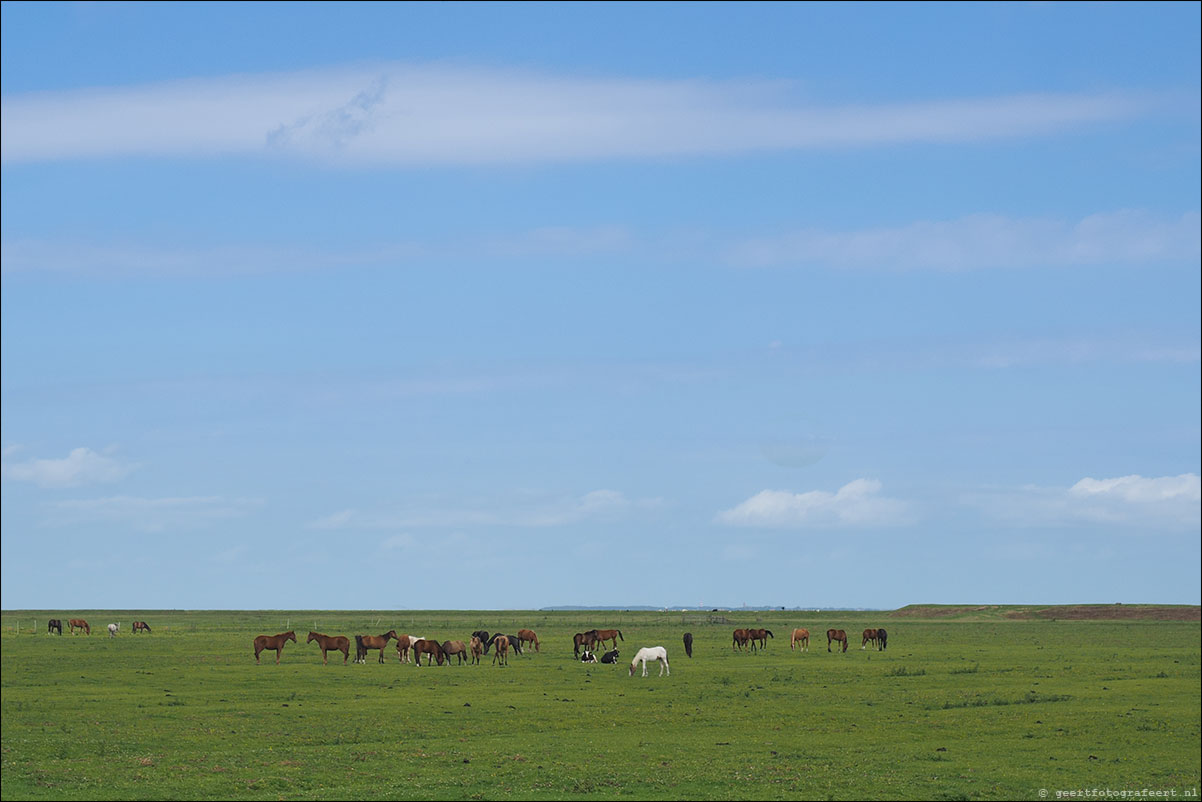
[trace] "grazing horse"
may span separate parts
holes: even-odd
[[[398,653],[398,658],[401,663],[412,662],[412,655],[411,657],[412,648],[421,637],[404,634],[397,638],[396,648]]]
[[[878,651],[886,650],[887,644],[887,633],[885,629],[878,629],[877,633]]]
[[[750,629],[748,633],[752,642],[753,651],[758,640],[761,648],[766,648],[766,638],[774,638],[773,634],[770,630],[764,629]]]
[[[808,647],[810,635],[808,629],[802,628],[798,628],[793,631],[791,639],[791,650],[795,650],[799,645],[803,651],[808,651]]]
[[[750,642],[751,638],[750,634],[750,630],[744,629],[734,629],[732,639],[732,651],[737,646],[739,650],[744,650]]]
[[[646,662],[651,660],[660,662],[660,672],[659,676],[663,676],[666,669],[670,677],[670,669],[666,649],[660,646],[654,647],[644,647],[639,650],[631,664],[629,672],[629,676],[633,676],[637,665],[642,662],[642,676],[646,677],[647,673]]]
[[[684,647],[687,656],[691,659],[692,653],[693,636],[692,633],[684,633],[683,639]]]
[[[606,664],[616,664],[619,656],[619,651],[616,649],[605,653],[601,659],[601,663]]]
[[[483,643],[479,637],[474,634],[471,638],[469,645],[472,659],[472,664],[477,665],[481,662],[481,658],[483,654]]]
[[[423,654],[428,655],[427,662],[427,667],[436,661],[439,666],[443,664],[445,657],[442,645],[438,642],[434,640],[424,639],[420,639],[412,647],[415,663],[417,667],[421,667],[421,659]]]
[[[295,643],[296,639],[294,630],[272,636],[261,635],[256,637],[253,642],[255,654],[256,664],[260,663],[260,653],[265,650],[275,650],[277,653],[276,663],[279,664],[282,651],[286,642],[290,640]]]
[[[620,630],[615,629],[610,629],[606,630],[591,630],[590,632],[595,635],[595,642],[604,648],[606,641],[612,641],[612,648],[617,648],[618,639],[625,641]]]
[[[50,619],[48,622],[48,627],[47,634],[57,631],[58,635],[62,636],[62,623],[61,619]]]
[[[151,629],[145,621],[134,621],[132,625],[132,630],[134,634],[143,631],[150,633]]]
[[[340,651],[344,654],[344,666],[349,658],[349,639],[344,636],[328,636],[323,634],[310,631],[307,639],[307,643],[317,641],[322,653],[323,661],[323,665],[327,665],[327,653],[329,650]]]
[[[68,623],[69,627],[73,634],[77,634],[75,630],[79,629],[83,630],[86,634],[90,636],[90,627],[87,621],[83,619],[69,619]]]
[[[842,646],[842,651],[845,653],[847,649],[848,645],[846,632],[844,630],[828,629],[827,631],[828,643],[828,652],[831,652],[831,642],[841,642]]]
[[[394,640],[399,639],[394,629],[389,631],[379,636],[365,635],[356,635],[357,651],[357,655],[356,662],[365,662],[367,651],[379,649],[379,663],[383,664],[385,662],[384,655],[384,651],[390,639]]]
[[[447,641],[442,644],[442,648],[446,660],[449,665],[452,656],[457,656],[459,665],[467,661],[469,657],[468,648],[462,641]]]
[[[116,636],[119,630],[119,623],[111,623],[107,626],[107,630],[111,639]]]
[[[519,640],[523,645],[526,643],[533,643],[536,652],[541,652],[539,640],[535,632],[529,629],[519,629],[517,635]]]
[[[878,629],[865,629],[862,634],[862,651],[870,644],[876,646],[878,637]]]
[[[517,635],[510,635],[504,636],[500,633],[495,633],[485,644],[483,653],[487,654],[489,650],[497,641],[501,637],[506,637],[508,641],[508,646],[516,654],[520,656],[523,654],[522,641]]]
[[[509,636],[501,635],[494,635],[490,643],[494,644],[496,648],[493,657],[493,663],[495,666],[499,657],[502,665],[507,665],[508,652],[510,644]]]

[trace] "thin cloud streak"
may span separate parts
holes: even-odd
[[[346,165],[527,164],[713,155],[772,149],[867,147],[914,143],[958,143],[1052,134],[1068,129],[1145,115],[1163,101],[1130,94],[1036,94],[869,105],[819,107],[796,102],[785,82],[576,78],[515,71],[386,64],[373,67],[200,79],[127,87],[26,94],[2,99],[4,164],[87,158],[150,156],[212,157],[219,155],[280,156]]]

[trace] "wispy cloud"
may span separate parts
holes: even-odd
[[[277,155],[356,165],[541,163],[722,154],[764,149],[865,147],[896,144],[966,142],[1046,134],[1145,114],[1158,103],[1144,96],[1089,93],[1035,94],[868,105],[821,106],[797,101],[791,85],[781,82],[580,78],[507,70],[391,64],[368,67],[190,80],[128,87],[25,94],[2,99],[4,163],[115,156]]]
[[[1177,260],[1196,261],[1202,253],[1202,218],[1196,210],[1185,213],[1177,218],[1161,219],[1140,210],[1095,214],[1076,221],[1010,217],[982,214],[946,221],[919,221],[898,227],[872,228],[841,232],[808,228],[776,236],[756,238],[732,244],[725,253],[728,263],[748,267],[787,266],[903,270],[931,269],[948,271],[993,268],[1057,267],[1106,264],[1138,264]]]
[[[833,493],[820,490],[797,492],[777,490],[765,490],[717,516],[717,522],[733,526],[783,528],[874,527],[906,525],[914,522],[909,503],[880,495],[882,485],[878,480],[861,478],[848,483]]]
[[[0,468],[4,480],[32,482],[42,488],[66,488],[86,485],[117,482],[124,478],[136,467],[98,453],[86,447],[73,449],[65,458],[35,459],[18,463],[4,463]],[[13,452],[6,448],[3,456],[7,457]]]
[[[262,499],[231,499],[218,496],[146,498],[126,496],[113,497],[62,501],[49,505],[50,514],[44,523],[48,526],[71,526],[83,524],[120,524],[144,532],[157,532],[194,527],[222,520],[244,517],[262,505]]]
[[[1084,525],[1104,525],[1143,530],[1196,529],[1202,524],[1202,480],[1197,474],[1189,473],[1176,476],[1148,477],[1133,475],[1104,479],[1084,478],[1068,488],[1029,486],[1018,488],[997,488],[967,495],[965,501],[999,520],[1025,526]]]
[[[577,260],[595,257],[632,256],[665,264],[717,262],[735,267],[784,267],[879,270],[934,270],[945,271],[1124,264],[1136,266],[1174,261],[1196,262],[1202,255],[1202,218],[1196,210],[1161,218],[1142,210],[1097,213],[1074,221],[980,215],[945,221],[918,221],[899,227],[844,231],[809,229],[771,236],[665,231],[639,231],[633,226],[613,224],[573,227],[537,227],[500,235],[474,235],[469,230],[454,240],[409,240],[341,249],[263,244],[210,247],[159,246],[143,243],[116,244],[65,240],[8,240],[0,244],[0,263],[5,274],[44,271],[114,276],[141,275],[219,276],[372,267],[424,267],[462,260]]]
[[[309,523],[310,528],[331,530],[354,529],[392,529],[491,526],[537,528],[565,526],[592,520],[614,519],[635,511],[655,509],[663,504],[661,499],[630,499],[616,490],[600,489],[576,497],[506,500],[486,502],[466,502],[454,505],[380,512],[345,509]]]

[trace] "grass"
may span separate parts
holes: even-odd
[[[890,618],[882,613],[725,613],[728,623],[714,624],[695,614],[572,612],[90,612],[92,637],[32,633],[33,618],[43,630],[48,613],[5,613],[2,622],[2,799],[284,798],[529,799],[593,798],[686,799],[1035,799],[1040,788],[1176,789],[1179,796],[1200,785],[1200,629],[1196,622],[1001,620],[970,623]],[[477,628],[511,631],[534,628],[543,640],[543,653],[511,659],[511,666],[414,667],[391,662],[322,666],[316,644],[304,644],[310,628],[329,634],[407,632],[458,640]],[[858,629],[887,626],[890,649],[828,654],[817,636],[809,653],[790,652],[786,635],[793,627]],[[571,634],[596,625],[622,628],[624,664],[584,666],[572,660]],[[672,676],[627,677],[628,658],[642,645],[666,645]],[[730,631],[755,624],[783,633],[760,654],[731,652]],[[276,666],[271,652],[256,666],[250,640],[289,628],[298,631]],[[694,659],[685,658],[679,640],[686,629],[695,633]],[[148,620],[152,635],[128,635],[131,620]],[[114,640],[96,630],[118,619],[124,631]]]

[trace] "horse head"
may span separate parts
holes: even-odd
[[[295,631],[290,631],[285,634],[285,638],[295,643],[297,642]]]
[[[307,643],[311,643],[313,641],[317,639],[317,633],[310,631],[307,639]]]

